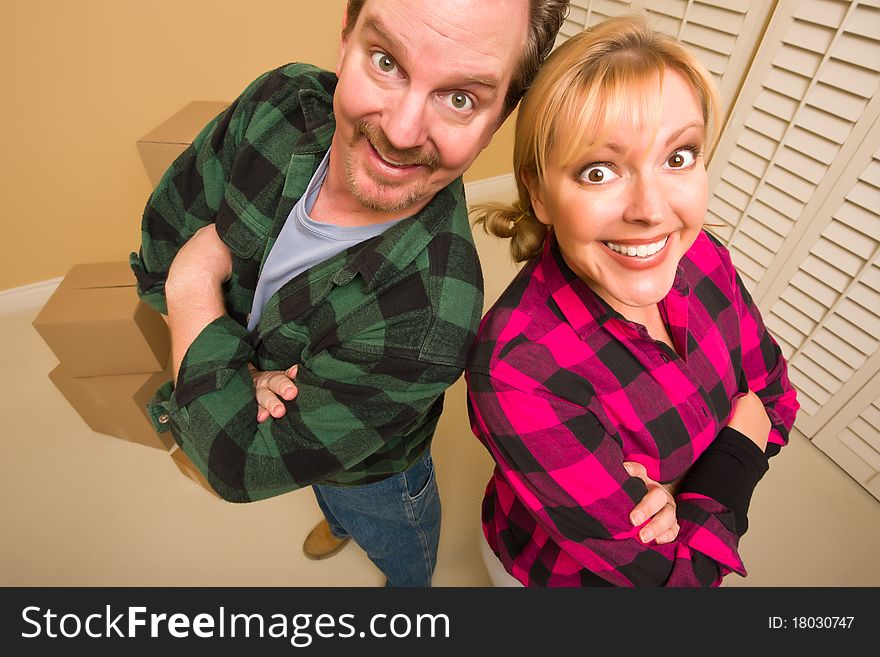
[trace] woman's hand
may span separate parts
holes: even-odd
[[[743,434],[754,442],[761,450],[765,451],[771,427],[771,423],[762,400],[750,390],[746,394],[733,401],[733,411],[727,425]]]
[[[294,365],[285,371],[259,371],[249,364],[249,368],[255,388],[255,394],[258,405],[257,420],[259,424],[271,417],[280,419],[286,412],[286,408],[281,399],[289,401],[294,399],[298,393],[298,389],[293,382],[298,370],[298,365]]]
[[[630,514],[630,520],[634,526],[638,526],[650,519],[639,532],[639,538],[643,543],[647,543],[654,539],[658,545],[672,542],[677,537],[680,528],[677,522],[676,507],[672,485],[663,485],[648,477],[645,467],[639,463],[632,461],[625,461],[623,466],[631,476],[639,478],[646,484],[648,491]]]

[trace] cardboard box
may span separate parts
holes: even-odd
[[[64,366],[67,376],[84,377],[153,372],[161,372],[169,360],[170,336],[163,316],[139,300],[134,276],[127,262],[75,264],[35,319],[32,324]]]
[[[156,432],[146,412],[146,404],[158,388],[171,378],[170,371],[160,372],[87,377],[73,377],[63,363],[49,373],[49,378],[93,431],[166,451],[177,445],[169,432],[161,433]]]
[[[137,141],[137,148],[152,186],[155,187],[167,169],[173,162],[191,143],[204,126],[228,106],[229,102],[209,101],[193,101]]]
[[[210,485],[204,476],[192,462],[182,449],[175,443],[175,447],[170,454],[172,460],[178,469],[182,474],[219,499],[222,499]]]

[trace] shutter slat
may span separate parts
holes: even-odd
[[[750,215],[764,224],[778,235],[786,237],[791,228],[792,224],[791,220],[778,212],[773,208],[757,199],[750,208]]]
[[[863,264],[862,260],[848,251],[826,239],[822,239],[812,248],[811,252],[845,273],[851,278],[855,276]]]
[[[824,54],[829,48],[833,40],[834,34],[834,30],[826,27],[806,22],[796,22],[792,26],[788,33],[783,38],[783,43],[787,44],[820,54]]]
[[[838,41],[832,55],[835,59],[853,64],[872,71],[880,72],[880,43],[851,33],[844,33]]]
[[[841,359],[854,371],[861,367],[865,364],[867,358],[862,352],[855,348],[849,343],[833,332],[824,327],[817,332],[815,338],[816,342],[820,344],[829,351],[836,354]]]
[[[845,202],[838,211],[834,213],[834,218],[854,230],[869,238],[874,243],[880,241],[880,215],[873,213],[867,209],[858,204],[850,202]]]
[[[868,464],[875,472],[880,470],[880,454],[871,448],[868,444],[861,440],[850,431],[842,433],[840,440],[848,447]]]
[[[847,196],[847,200],[858,205],[866,210],[876,212],[880,207],[880,188],[860,182],[853,189]]]
[[[837,291],[838,294],[842,294],[849,283],[850,279],[847,275],[823,259],[811,253],[805,260],[801,268],[810,273]]]
[[[742,212],[746,210],[750,196],[723,180],[718,185],[715,193],[728,203]]]
[[[794,18],[824,27],[832,27],[836,28],[840,26],[846,14],[849,2],[836,2],[832,0],[825,0],[822,2],[802,2],[795,11],[793,15]]]
[[[781,149],[776,161],[779,166],[783,167],[788,171],[804,178],[815,186],[819,184],[827,171],[827,165],[817,161],[812,158],[786,146]]]
[[[734,243],[730,247],[731,254],[736,268],[741,275],[749,289],[754,289],[755,284],[759,281],[763,274],[765,267],[752,259],[749,254],[738,249]]]
[[[834,313],[826,320],[825,327],[830,331],[834,333],[857,349],[868,358],[876,349],[877,343],[876,338],[866,333],[846,318],[842,316],[838,313]]]
[[[729,57],[734,52],[736,43],[736,35],[724,33],[724,32],[688,22],[685,27],[682,33],[682,39],[685,43],[699,46],[707,50],[721,54]]]
[[[799,269],[791,279],[790,284],[813,298],[826,308],[831,308],[837,301],[839,297],[839,293],[834,290],[823,282],[818,280],[802,269]]]
[[[877,338],[880,338],[880,316],[858,303],[851,297],[847,297],[842,301],[836,314],[840,314],[872,337],[874,341],[874,348],[876,350]]]
[[[748,253],[750,258],[761,265],[762,269],[761,276],[772,259],[774,254],[763,245],[754,239],[747,233],[741,231],[736,237],[734,243],[737,249],[744,253]]]
[[[800,216],[803,209],[803,204],[796,199],[771,185],[764,185],[758,189],[757,197],[766,204],[777,209],[783,215],[794,221]]]
[[[743,22],[744,12],[732,11],[725,7],[710,6],[699,2],[695,2],[688,13],[688,23],[693,23],[723,32],[735,38],[740,34]]]
[[[724,222],[732,226],[736,225],[742,216],[742,213],[724,200],[717,196],[713,196],[709,204],[709,210],[715,214],[720,219]]]
[[[792,361],[803,376],[808,377],[816,385],[814,398],[818,401],[824,402],[831,398],[840,388],[842,382],[835,377],[826,367],[815,360],[808,354],[806,348],[792,360]],[[822,390],[821,396],[817,391]]]
[[[803,98],[809,89],[810,79],[795,73],[792,73],[778,67],[774,67],[767,76],[763,83],[766,88],[773,90],[791,99],[796,100],[794,104],[796,109],[799,100]],[[791,112],[789,117],[793,116],[793,112]]]
[[[815,380],[810,374],[802,372],[800,368],[794,363],[789,363],[790,378],[792,382],[796,387],[799,393],[806,395],[812,403],[814,410],[809,414],[813,414],[826,403],[830,396]]]
[[[684,16],[687,9],[687,0],[652,0],[646,4],[646,8],[649,13],[663,15],[681,20]]]
[[[757,109],[750,114],[746,122],[746,126],[767,137],[778,143],[782,138],[785,133],[787,125],[785,121]]]
[[[741,134],[737,141],[737,146],[750,152],[762,158],[766,161],[769,161],[776,149],[777,142],[757,132],[750,130],[744,130]]]
[[[792,129],[788,136],[786,146],[798,151],[821,162],[831,163],[835,160],[840,150],[839,145],[813,132],[805,130],[796,125]]]
[[[784,340],[791,346],[793,350],[799,348],[807,337],[779,316],[774,310],[767,318],[766,323],[773,336]]]
[[[869,99],[876,93],[880,79],[877,74],[871,71],[831,58],[827,62],[820,72],[817,79],[826,84],[839,87],[841,89],[864,99]]]
[[[799,107],[798,101],[792,98],[783,95],[765,87],[754,103],[754,107],[761,110],[779,120],[785,125],[791,121]]]
[[[781,246],[783,241],[783,237],[770,230],[767,226],[751,217],[747,217],[741,227],[742,232],[750,236],[765,248],[769,250],[771,254],[777,252]]]
[[[806,105],[798,115],[797,123],[800,127],[813,132],[839,144],[843,144],[851,132],[852,124],[838,117],[811,106]]]
[[[880,327],[880,317],[876,316],[880,314],[880,293],[860,283],[855,286],[850,294],[850,298],[867,312],[875,315],[873,324]]]
[[[723,175],[725,180],[738,189],[744,192],[750,196],[756,191],[760,178],[753,175],[744,170],[745,167],[735,166],[730,166],[725,171]],[[734,162],[732,157],[731,162]]]
[[[852,376],[853,370],[848,365],[815,341],[810,341],[804,348],[803,353],[815,362],[821,363],[824,369],[828,370],[838,382],[845,382]],[[840,389],[838,385],[834,392]]]
[[[853,254],[859,257],[862,261],[866,261],[870,258],[876,247],[876,241],[871,239],[864,234],[856,231],[839,221],[833,220],[823,232],[823,238],[830,240],[840,247]]]
[[[861,414],[850,426],[851,430],[867,445],[880,457],[880,424],[869,422],[866,416],[867,411]]]
[[[859,177],[859,179],[876,188],[880,188],[880,162],[875,154],[875,157],[864,171]]]
[[[718,7],[727,10],[741,14],[745,14],[750,9],[750,0],[697,0],[696,4]]]
[[[780,167],[774,167],[770,169],[765,177],[766,182],[774,186],[777,190],[793,197],[804,204],[811,199],[815,187],[802,178]]]
[[[796,307],[806,314],[809,318],[818,324],[823,318],[828,308],[795,287],[790,285],[785,289],[780,297],[793,306]]]
[[[865,101],[862,97],[848,93],[832,86],[819,82],[812,90],[808,101],[811,106],[853,123],[857,121],[862,114],[866,105]]]
[[[805,336],[809,336],[818,324],[812,320],[798,309],[787,302],[783,299],[779,299],[774,306],[774,313],[779,317],[795,328]]]
[[[875,262],[863,275],[860,282],[876,292],[880,292],[880,269]]]
[[[874,41],[880,41],[880,11],[876,8],[865,6],[865,3],[859,3],[854,10],[845,25],[846,31]]]

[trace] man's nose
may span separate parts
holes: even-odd
[[[423,146],[427,137],[428,108],[425,97],[410,90],[406,90],[390,100],[382,115],[381,127],[393,147],[399,150],[403,150]]]

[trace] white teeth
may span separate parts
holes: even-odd
[[[606,247],[617,253],[631,257],[637,257],[644,258],[652,255],[663,249],[667,241],[668,237],[664,237],[663,239],[655,243],[649,244],[644,244],[637,246],[629,246],[619,245],[612,242],[605,242]]]
[[[386,157],[382,154],[380,152],[380,156],[382,160],[391,165],[401,167],[401,166],[405,166],[405,163],[395,161],[390,159]]]
[[[399,167],[406,166],[406,163],[396,161],[389,158],[384,154],[376,148],[374,147],[375,151],[383,161],[393,166]]]

